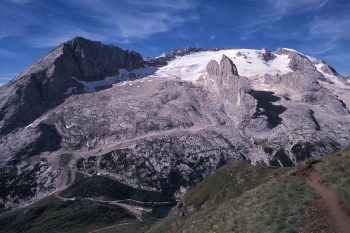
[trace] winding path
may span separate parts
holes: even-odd
[[[106,227],[96,230],[88,232],[89,233],[94,233],[110,229],[121,226],[126,225],[128,225],[137,224],[133,222],[126,222],[128,223],[123,223],[107,227]]]
[[[329,212],[329,214],[332,218],[332,222],[334,226],[337,233],[350,233],[350,217],[343,209],[339,203],[338,200],[332,192],[319,181],[319,175],[321,164],[322,163],[318,163],[312,166],[313,170],[307,180],[307,184],[313,188],[319,193],[322,203],[325,205]]]

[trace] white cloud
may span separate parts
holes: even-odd
[[[0,76],[0,86],[4,85],[10,81],[13,76],[5,76],[7,77],[3,76]]]
[[[104,0],[62,0],[65,5],[78,10],[73,19],[70,15],[70,12],[61,11],[62,9],[53,9],[49,3],[43,1],[34,2],[16,7],[14,3],[23,3],[31,0],[6,0],[11,2],[0,9],[0,39],[11,36],[19,36],[25,38],[27,42],[36,47],[51,47],[77,36],[83,36],[92,39],[104,41],[108,40],[121,41],[130,41],[144,39],[149,37],[157,33],[164,33],[181,26],[186,22],[197,20],[198,17],[193,11],[198,5],[198,0],[181,0],[174,2],[170,0],[151,0],[147,1],[139,0],[120,1]]]
[[[194,14],[181,14],[195,8],[198,4],[197,0],[180,0],[175,2],[168,0],[153,0],[147,1],[135,0],[131,0],[123,4],[118,4],[114,1],[104,0],[75,0],[74,4],[86,10],[88,14],[105,27],[115,31],[115,37],[119,38],[138,39],[146,38],[154,34],[168,31],[172,29],[180,26],[184,23],[190,21],[197,20],[198,16]]]
[[[329,18],[325,18],[315,17],[315,18],[312,23],[311,23],[309,32],[312,37],[330,38],[334,40],[343,39],[350,39],[350,31],[348,30],[350,27],[350,19],[347,15],[343,17]]]
[[[0,56],[3,57],[9,58],[10,57],[15,57],[19,55],[21,55],[16,52],[15,52],[5,49],[0,48]]]
[[[305,12],[318,10],[322,8],[327,4],[329,0],[269,0],[269,2],[273,7],[276,13],[282,15],[293,14]]]
[[[19,4],[29,3],[33,0],[6,0],[7,2]]]
[[[251,0],[263,5],[259,8],[253,13],[252,17],[240,26],[240,29],[243,29],[244,38],[247,35],[271,28],[280,21],[285,18],[292,15],[296,15],[309,12],[314,12],[320,10],[326,6],[329,0],[269,0],[263,1]]]

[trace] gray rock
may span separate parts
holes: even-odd
[[[224,104],[225,108],[225,111],[231,112],[233,113],[228,115],[236,116],[239,115],[238,119],[239,118],[244,118],[243,116],[247,114],[250,116],[255,113],[256,106],[256,102],[252,96],[250,95],[251,89],[249,80],[247,78],[239,76],[237,68],[233,62],[227,56],[223,55],[219,65],[215,60],[209,62],[206,69],[206,73],[209,77],[205,81],[206,85],[217,90],[218,96],[217,98],[220,98],[229,104]],[[233,117],[234,121],[238,122],[238,120]],[[234,115],[233,112],[237,112]],[[241,113],[237,114],[239,112]]]
[[[340,76],[337,72],[331,65],[327,64],[326,63],[322,61],[323,65],[324,64],[321,68],[322,71],[327,74],[335,76]]]
[[[316,68],[313,66],[311,61],[305,56],[295,51],[290,50],[281,48],[280,48],[275,51],[275,54],[281,55],[283,54],[288,55],[291,60],[290,64],[289,65],[291,69],[295,71],[312,72],[316,72]]]
[[[268,49],[267,48],[263,48],[262,59],[266,62],[270,61],[276,58],[276,55]]]
[[[21,73],[13,80],[0,88],[0,135],[8,133],[31,122],[45,112],[63,102],[67,96],[66,93],[68,87],[78,87],[78,93],[82,93],[81,84],[76,80],[87,81],[103,80],[106,76],[115,75],[121,67],[129,70],[138,68],[144,65],[141,55],[135,52],[129,51],[125,51],[117,47],[104,45],[99,42],[94,42],[78,37],[60,45],[36,63]]]
[[[220,63],[220,69],[221,73],[219,74],[223,77],[227,77],[231,75],[235,76],[239,76],[237,68],[233,62],[227,56],[223,55],[221,60]]]

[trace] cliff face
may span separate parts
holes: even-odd
[[[19,127],[25,126],[43,113],[63,102],[68,95],[67,89],[71,87],[77,87],[76,92],[81,93],[83,92],[79,81],[96,81],[117,73],[121,69],[131,70],[142,67],[144,63],[141,55],[132,51],[125,51],[117,47],[104,45],[99,42],[94,42],[79,37],[60,45],[36,63],[18,75],[16,78],[6,85],[2,86],[0,90],[0,134],[6,134]]]

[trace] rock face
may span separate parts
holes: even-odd
[[[255,113],[256,105],[256,101],[250,93],[251,91],[250,83],[248,79],[244,77],[239,76],[237,68],[231,59],[224,55],[223,55],[219,64],[214,60],[209,62],[206,69],[206,73],[207,77],[203,77],[205,85],[210,87],[217,91],[218,96],[215,98],[222,99],[224,102],[225,110],[231,112],[231,113],[227,115],[233,116],[238,116],[238,118],[233,121],[239,122],[246,115],[251,116]]]
[[[263,51],[262,56],[263,60],[267,62],[272,60],[276,58],[275,54],[268,49],[267,48],[263,48]]]
[[[284,54],[289,56],[290,60],[291,60],[289,65],[291,69],[295,71],[312,72],[316,71],[316,68],[312,65],[307,57],[295,51],[286,49],[278,48],[275,53],[280,55]]]
[[[125,51],[117,47],[104,45],[102,43],[90,41],[83,38],[78,37],[60,45],[32,66],[25,70],[9,83],[0,88],[1,95],[0,106],[0,135],[6,134],[19,127],[25,126],[46,111],[60,104],[67,96],[67,89],[70,87],[75,87],[82,93],[80,81],[94,81],[103,79],[108,76],[116,74],[122,68],[130,70],[142,67],[144,63],[141,55],[135,52],[129,51]]]
[[[79,38],[61,45],[5,86],[0,88],[0,177],[4,177],[1,184],[10,196],[2,193],[1,200],[3,206],[12,207],[33,201],[63,187],[66,174],[84,173],[90,176],[98,175],[107,176],[134,189],[154,192],[169,199],[180,197],[186,190],[202,180],[222,165],[232,160],[245,160],[254,164],[267,164],[275,166],[292,166],[308,157],[326,155],[350,144],[350,119],[347,107],[348,85],[339,79],[322,73],[308,57],[291,50],[282,49],[275,52],[265,51],[244,51],[232,59],[228,56],[216,56],[223,51],[198,52],[195,56],[213,55],[215,59],[202,65],[196,81],[186,81],[174,76],[165,76],[156,72],[159,67],[148,67],[155,63],[144,61],[139,54]],[[253,63],[269,66],[277,59],[291,59],[287,72],[254,75],[245,77],[239,74],[250,74],[246,70],[251,61],[250,53],[258,53],[259,62]],[[82,85],[87,85],[119,72],[123,74],[127,72],[144,73],[137,79],[127,80],[104,89],[85,94]],[[38,188],[29,188],[7,173],[15,166],[17,174],[33,170],[33,179],[27,181]],[[36,169],[48,171],[50,179],[44,181]],[[180,66],[176,70],[192,70],[198,66]],[[73,86],[78,87],[76,92],[67,94],[67,89]],[[16,194],[21,186],[27,193],[22,196]],[[333,78],[334,84],[321,81]],[[168,66],[175,67],[177,57],[174,62]],[[286,58],[280,58],[278,54],[284,54]],[[237,64],[245,64],[241,70]],[[26,168],[21,168],[25,162]]]

